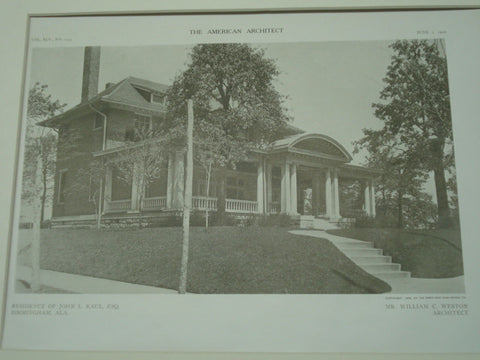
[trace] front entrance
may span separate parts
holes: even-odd
[[[306,167],[300,167],[297,171],[297,211],[302,215],[310,215],[319,216],[325,214],[325,191],[322,180],[325,176],[318,169]]]

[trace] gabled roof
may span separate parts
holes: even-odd
[[[60,123],[83,110],[87,110],[91,107],[102,103],[115,104],[129,108],[148,111],[148,112],[161,114],[166,112],[166,106],[161,103],[152,103],[148,101],[142,96],[138,90],[148,91],[157,94],[164,94],[170,86],[154,82],[133,77],[129,77],[119,82],[108,87],[84,103],[79,104],[59,115],[38,123],[40,125],[50,127],[55,127]]]

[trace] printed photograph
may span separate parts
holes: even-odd
[[[17,184],[21,199],[17,236],[15,289],[17,293],[290,294],[439,294],[465,293],[449,88],[446,43],[441,39],[381,41],[205,44],[131,47],[94,46],[33,48],[29,54],[25,121],[19,163],[22,175]]]

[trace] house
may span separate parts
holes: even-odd
[[[140,213],[157,216],[169,211],[183,209],[185,158],[183,150],[172,150],[165,158],[163,175],[151,184],[141,198],[133,181],[129,183],[124,180],[115,166],[110,164],[100,185],[101,199],[97,205],[87,180],[77,175],[85,170],[92,158],[105,159],[122,151],[128,141],[134,140],[136,130],[160,127],[167,113],[165,94],[169,86],[133,77],[129,77],[115,84],[108,83],[104,90],[98,93],[100,47],[86,47],[85,55],[81,103],[65,112],[39,124],[58,129],[57,166],[55,180],[52,222],[65,223],[83,221],[92,221],[98,211],[104,220],[136,217]],[[226,212],[237,214],[263,214],[282,213],[294,216],[319,216],[337,222],[346,213],[340,208],[339,179],[353,179],[361,184],[363,199],[361,206],[355,210],[375,217],[374,179],[378,176],[378,171],[349,164],[353,158],[339,142],[323,134],[292,131],[291,135],[278,140],[261,150],[252,151],[249,161],[241,162],[235,170],[228,170],[226,180]],[[215,210],[217,206],[215,180],[211,185],[210,197],[206,197],[206,183],[200,169],[194,167],[193,208],[200,210]],[[68,138],[72,132],[80,135],[76,138]]]

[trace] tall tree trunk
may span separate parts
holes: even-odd
[[[217,215],[218,221],[223,222],[225,217],[226,203],[226,172],[224,168],[221,168],[218,172],[218,177],[217,200]]]
[[[48,170],[47,168],[46,159],[45,158],[44,160],[42,156],[42,169],[41,168],[42,174],[42,192],[41,199],[40,220],[40,225],[43,224],[44,220],[44,216],[45,206],[47,195],[47,174]],[[43,152],[43,148],[42,146],[42,150]]]
[[[399,228],[403,228],[403,194],[402,192],[398,192],[397,207],[397,219],[398,217],[397,223],[397,227]]]
[[[447,188],[444,169],[443,165],[437,167],[434,171],[434,177],[436,190],[438,213],[438,228],[447,228],[451,226],[450,211],[448,200]]]
[[[444,158],[444,141],[440,140],[432,141],[432,152],[434,156],[433,162],[433,167],[436,192],[437,201],[438,217],[438,228],[447,228],[451,226],[450,211],[449,207],[448,200],[447,186],[445,178],[445,170],[443,162]]]

